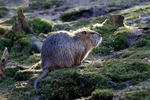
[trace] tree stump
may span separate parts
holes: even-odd
[[[0,79],[1,81],[1,77],[4,72],[6,63],[8,59],[8,53],[9,55],[8,50],[6,47],[1,58],[0,63]]]
[[[110,20],[112,25],[117,26],[119,27],[124,26],[124,16],[120,15],[110,15]]]
[[[15,32],[19,30],[19,24],[17,16],[15,19],[16,19],[14,23],[13,22],[12,30]]]
[[[35,34],[34,33],[32,29],[29,25],[27,21],[25,20],[25,16],[24,16],[22,8],[18,8],[17,12],[18,18],[18,19],[20,22],[24,31],[27,33]]]

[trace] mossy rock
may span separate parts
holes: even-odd
[[[129,47],[129,45],[127,41],[128,35],[129,34],[123,33],[122,34],[118,34],[114,36],[114,50],[117,51],[125,49]]]
[[[18,71],[17,71],[14,78],[19,81],[24,81],[30,79],[32,75],[32,71],[28,70],[20,70]]]
[[[132,33],[133,31],[134,30],[126,26],[124,27],[120,27],[115,31],[114,36],[114,50],[117,51],[128,48],[130,45],[129,40],[128,42],[128,38]]]
[[[0,6],[0,18],[2,18],[6,16],[7,15],[8,15],[9,10],[7,8]]]
[[[62,76],[63,77],[65,78],[61,79],[58,79],[47,82],[45,81],[41,81],[39,85],[41,94],[44,94],[42,95],[44,99],[48,99],[59,100],[57,99],[66,100],[70,100],[74,99],[78,97],[85,96],[89,95],[92,90],[93,90],[92,85],[92,84],[87,81],[89,80],[86,80],[86,78],[76,72],[69,72]]]
[[[103,75],[99,75],[99,72],[97,72],[93,71],[93,73],[83,72],[87,74],[80,73],[80,69],[79,71],[75,69],[65,69],[63,70],[59,70],[54,73],[58,73],[56,74],[52,73],[50,74],[57,77],[57,75],[63,77],[60,79],[55,79],[47,81],[45,80],[44,79],[39,82],[38,88],[41,94],[42,94],[42,98],[45,99],[62,100],[72,100],[81,97],[89,96],[93,90],[94,90],[96,86],[103,87],[107,87],[107,84],[105,83],[107,79],[106,77],[105,79]]]
[[[102,74],[103,72],[105,76],[106,75],[111,78],[112,81],[117,83],[118,86],[114,87],[117,88],[124,88],[125,85],[122,84],[125,84],[121,82],[125,82],[129,80],[130,80],[130,85],[133,85],[138,83],[139,82],[146,80],[150,74],[150,64],[147,63],[137,59],[129,59],[131,60],[125,59],[112,59],[105,61],[103,64],[104,68],[102,70]]]
[[[94,50],[92,52],[93,55],[103,55],[101,56],[106,55],[110,54],[111,51],[114,50],[114,39],[113,41],[112,37],[103,37],[102,43],[100,44],[101,45],[96,48],[94,48]]]
[[[16,73],[16,72],[20,70],[18,67],[14,66],[9,66],[5,68],[5,70],[4,74],[9,77],[14,77]]]
[[[54,28],[54,23],[51,21],[38,17],[30,19],[28,19],[29,26],[30,25],[33,29],[33,31],[37,34],[42,33],[46,33],[51,32]]]
[[[107,89],[97,89],[93,91],[92,94],[92,98],[95,100],[112,100],[113,98],[113,93],[114,95],[113,90]]]

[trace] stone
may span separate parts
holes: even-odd
[[[28,40],[32,43],[31,50],[31,51],[35,51],[36,53],[40,53],[42,48],[43,42],[39,40],[39,39],[35,37],[32,37]]]

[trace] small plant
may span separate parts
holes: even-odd
[[[94,100],[112,100],[113,98],[113,90],[107,89],[97,89],[92,92],[92,96]]]

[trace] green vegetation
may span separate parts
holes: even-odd
[[[99,54],[100,55],[106,55],[110,53],[112,51],[118,51],[129,47],[128,40],[127,42],[128,37],[133,31],[132,29],[127,27],[128,26],[120,27],[116,27],[112,25],[109,23],[108,23],[109,21],[108,20],[102,23],[103,24],[98,24],[94,25],[93,30],[94,30],[99,33],[102,34],[103,38],[103,40],[100,46],[96,48],[93,50],[93,54],[95,55]]]
[[[94,100],[102,100],[100,99],[105,100],[112,100],[113,98],[113,91],[108,89],[96,89],[96,90],[92,92],[92,96]]]
[[[43,33],[47,33],[53,31],[54,25],[52,21],[49,21],[45,19],[38,17],[30,19],[28,19],[29,26],[30,25],[33,29],[33,30],[36,34]]]
[[[53,31],[54,27],[54,23],[53,22],[39,17],[34,17],[36,18],[30,18],[32,19],[27,18],[27,21],[29,24],[33,29],[33,30],[37,35],[41,33],[47,33]],[[13,17],[3,22],[2,24],[8,24],[12,25],[15,21],[15,17]]]
[[[112,25],[108,19],[109,14],[103,16],[95,17],[84,19],[80,19],[76,21],[71,21],[76,19],[75,15],[81,11],[83,11],[87,8],[78,7],[78,8],[67,10],[61,17],[61,21],[69,21],[70,26],[69,31],[72,32],[83,27],[90,28],[103,36],[103,40],[100,46],[99,46],[92,51],[91,56],[96,58],[102,56],[100,59],[71,68],[67,68],[55,70],[49,73],[47,77],[40,80],[38,86],[38,90],[40,99],[65,100],[70,100],[87,97],[91,97],[91,100],[111,100],[115,97],[117,97],[121,100],[149,100],[150,98],[149,91],[150,93],[150,81],[148,80],[150,75],[150,63],[148,62],[150,53],[150,38],[149,31],[143,31],[143,33],[130,47],[127,40],[133,31],[133,29],[126,25],[122,27],[116,27]],[[35,18],[27,18],[28,22],[33,29],[36,34],[29,34],[25,33],[21,28],[16,33],[10,30],[6,27],[4,27],[4,24],[8,25],[12,25],[15,21],[15,17],[14,17],[7,20],[1,24],[0,29],[0,55],[1,57],[4,48],[8,46],[9,54],[9,60],[4,73],[2,77],[3,81],[0,81],[0,99],[13,100],[25,100],[34,99],[36,95],[34,91],[33,84],[36,78],[40,76],[41,72],[34,71],[41,68],[40,54],[36,54],[30,50],[31,44],[29,40],[30,36],[37,36],[41,33],[45,33],[42,38],[54,33],[53,32],[54,22],[37,17]],[[113,13],[121,14],[125,16],[126,21],[133,19],[145,14],[149,13],[149,3],[143,5],[139,5],[131,8],[119,11]],[[50,8],[55,6],[58,7],[61,1],[57,0],[44,0],[41,5],[44,9]],[[30,69],[24,69],[14,66],[11,61],[24,66]],[[48,77],[53,77],[50,81]],[[138,24],[140,27],[144,24]],[[149,25],[149,22],[144,25]],[[38,0],[36,3],[42,0]]]

